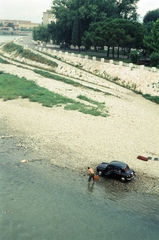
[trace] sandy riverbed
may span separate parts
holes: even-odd
[[[17,136],[26,137],[30,142],[31,146],[41,154],[43,154],[49,158],[55,164],[59,165],[82,168],[88,165],[95,165],[102,161],[108,161],[116,159],[127,162],[132,167],[136,170],[141,170],[147,173],[151,172],[152,175],[158,176],[159,160],[158,162],[153,160],[146,162],[135,159],[139,155],[155,157],[159,157],[158,143],[159,141],[159,127],[158,123],[159,109],[158,105],[144,99],[140,95],[132,94],[128,99],[113,97],[115,96],[106,96],[106,101],[109,108],[110,116],[106,118],[100,117],[95,117],[77,112],[73,111],[67,111],[62,108],[57,107],[51,108],[46,108],[36,103],[31,103],[27,100],[20,99],[6,102],[0,101],[1,120],[5,121],[7,128]]]
[[[38,76],[30,70],[23,69],[10,65],[7,71],[31,79],[35,79],[36,83],[55,91],[74,98],[79,94],[88,94],[89,97],[100,102],[105,102],[109,110],[110,117],[95,117],[90,115],[86,115],[75,111],[65,111],[62,107],[46,108],[37,103],[32,103],[27,100],[18,99],[4,102],[1,98],[0,103],[0,117],[1,125],[7,134],[18,138],[21,144],[25,147],[26,151],[34,151],[38,158],[46,159],[56,165],[82,171],[87,168],[88,165],[94,167],[99,163],[103,161],[119,160],[127,163],[138,173],[158,179],[159,161],[154,161],[154,158],[159,158],[159,150],[158,146],[159,138],[159,126],[158,122],[159,112],[159,105],[146,100],[139,95],[118,86],[111,88],[109,83],[109,90],[117,93],[109,96],[89,90],[78,89],[76,94],[74,87],[63,84],[45,79],[45,84],[42,83],[43,78]],[[152,157],[152,160],[145,162],[137,159],[138,154],[147,157]]]

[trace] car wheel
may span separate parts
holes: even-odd
[[[123,182],[127,180],[123,177],[121,177],[121,181]]]

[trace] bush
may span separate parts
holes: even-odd
[[[152,67],[157,67],[159,64],[159,53],[155,52],[153,52],[150,56],[150,62]]]
[[[142,96],[146,99],[158,104],[159,104],[159,96],[152,96],[148,94],[143,94]]]
[[[25,49],[21,46],[14,43],[14,42],[10,42],[8,43],[3,46],[3,50],[7,52],[16,52],[17,55],[21,55],[20,56],[31,60],[34,61],[44,64],[54,67],[57,67],[58,65],[57,63],[45,58],[38,54],[36,54],[30,50],[29,49]]]
[[[3,50],[7,52],[14,52],[15,51],[22,52],[23,47],[21,46],[16,45],[14,42],[10,42],[8,43],[3,46]]]
[[[0,63],[7,64],[8,64],[10,63],[0,57]]]
[[[138,51],[134,50],[135,51],[131,51],[129,55],[130,58],[133,64],[138,64],[138,62],[140,58],[140,53]]]

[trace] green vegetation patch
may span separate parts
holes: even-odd
[[[58,65],[57,63],[52,61],[45,58],[39,54],[36,54],[28,49],[24,49],[23,46],[18,45],[13,42],[10,42],[8,43],[3,46],[3,50],[10,53],[12,52],[16,52],[17,56],[20,55],[20,56],[31,60],[34,61],[50,66],[55,67],[59,66]]]
[[[92,87],[86,86],[84,86],[84,85],[69,79],[55,74],[40,70],[36,69],[35,68],[34,72],[44,77],[59,81],[63,82],[67,84],[73,85],[75,87],[81,87],[83,88],[92,90],[98,92],[103,92],[100,90]],[[107,95],[112,95],[109,93],[107,93]]]
[[[79,102],[75,101],[74,100],[52,92],[46,89],[35,84],[34,81],[27,80],[26,78],[20,78],[16,76],[8,74],[2,72],[0,75],[0,98],[3,98],[4,100],[5,101],[20,98],[18,97],[27,98],[31,101],[40,103],[44,106],[49,107],[65,105],[64,109],[71,110],[77,110],[81,112],[86,114],[90,114],[96,116],[100,116],[104,117],[108,116],[108,112],[102,109],[97,106],[96,107],[88,106]]]
[[[43,106],[50,107],[61,104],[73,103],[75,102],[71,99],[67,98],[55,93],[51,92],[48,90],[37,85],[32,81],[28,81],[28,80],[24,78],[20,78],[16,76],[8,74],[0,74],[0,98],[4,98],[4,101],[9,100],[15,99],[19,97],[26,98],[28,98],[30,101],[37,102],[41,103]]]
[[[82,100],[87,101],[93,104],[100,106],[104,106],[104,102],[102,103],[97,101],[91,100],[93,99],[87,98],[87,97],[83,95],[80,95],[76,97]]]
[[[35,68],[34,72],[44,77],[52,79],[63,82],[69,84],[79,86],[83,86],[83,85],[67,78],[59,76],[55,74],[54,74],[44,71],[36,69]]]
[[[64,109],[69,110],[78,110],[78,111],[83,113],[85,114],[89,114],[95,116],[100,116],[105,117],[109,116],[108,112],[107,111],[103,111],[103,109],[99,109],[98,107],[88,106],[85,105],[79,102],[74,103],[76,104],[69,104],[64,107]]]
[[[10,42],[8,43],[3,46],[3,50],[9,53],[16,51],[16,52],[20,54],[21,53],[23,52],[23,47],[14,43],[15,42]]]
[[[7,64],[8,64],[10,63],[0,57],[0,63]]]
[[[108,110],[105,107],[105,103],[103,102],[104,103],[96,101],[95,101],[83,95],[80,95],[76,97],[84,101],[86,101],[94,105],[96,105],[88,108],[87,109],[87,113],[91,114],[95,116],[100,116],[100,115],[104,117],[109,116]],[[81,111],[81,109],[78,110]]]
[[[152,96],[148,94],[142,94],[142,96],[146,99],[158,104],[159,104],[159,96]]]

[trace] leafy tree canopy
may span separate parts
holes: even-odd
[[[12,22],[8,22],[10,23],[7,23],[7,27],[11,27],[11,28],[15,29],[14,24]]]
[[[144,36],[144,40],[143,40],[145,48],[149,51],[149,54],[154,53],[152,52],[159,53],[159,18],[157,21],[153,23],[153,26],[151,32],[149,36]]]
[[[92,23],[89,28],[84,34],[83,38],[82,39],[82,43],[88,47],[88,43],[90,48],[91,45],[98,46],[112,46],[110,47],[117,46],[123,46],[129,48],[135,47],[139,49],[142,45],[143,38],[144,34],[143,25],[137,22],[133,22],[125,19],[112,18],[108,18],[108,19],[102,22],[100,22]]]
[[[153,27],[153,23],[156,22],[157,19],[159,19],[159,7],[158,9],[150,11],[147,12],[143,19],[143,21],[145,29],[145,33],[146,35],[150,35],[152,27]]]
[[[145,24],[149,22],[155,22],[159,17],[159,7],[158,9],[150,11],[147,12],[143,19],[143,21]]]
[[[108,18],[121,18],[135,20],[137,19],[137,15],[136,11],[137,7],[136,5],[139,0],[100,0],[102,1],[96,0],[53,0],[52,5],[52,12],[55,16],[57,21],[57,25],[61,27],[61,32],[63,36],[65,42],[74,44],[81,45],[81,39],[85,31],[87,31],[91,23],[96,22],[100,22],[104,21]],[[67,29],[67,34],[69,34],[66,42],[66,33],[64,33],[64,29]]]
[[[49,35],[48,26],[45,26],[41,25],[39,26],[34,28],[33,31],[33,38],[35,41],[39,40],[47,43],[49,39]]]

